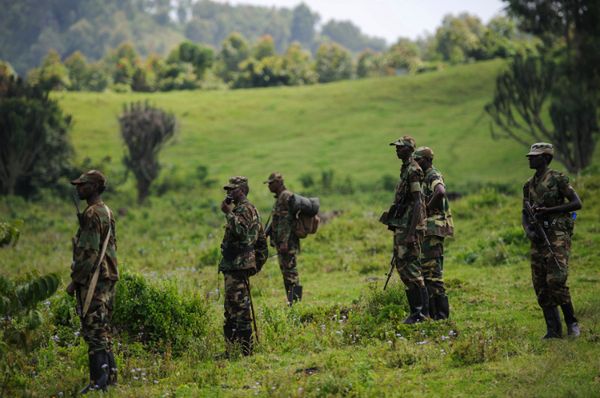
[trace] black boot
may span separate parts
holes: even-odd
[[[114,356],[114,352],[110,351],[106,354],[108,355],[109,375],[108,381],[108,385],[116,385],[118,380],[118,371],[116,362]]]
[[[95,391],[99,390],[106,391],[109,377],[108,369],[109,371],[108,356],[106,351],[102,350],[96,352],[89,356],[90,378],[91,379],[89,384],[81,390],[80,394],[85,394],[91,391]]]
[[[420,288],[421,292],[421,296],[422,308],[421,313],[425,318],[429,318],[430,316],[429,301],[429,293],[427,287],[424,286]]]
[[[253,349],[253,340],[252,331],[251,329],[249,330],[245,330],[238,333],[239,340],[241,347],[243,356],[248,356],[252,355]]]
[[[407,297],[410,309],[410,313],[408,317],[402,322],[405,324],[412,324],[423,321],[425,318],[422,313],[423,307],[423,297],[422,288],[418,286],[412,285],[406,292]]]
[[[545,320],[547,327],[547,334],[542,338],[546,339],[555,338],[562,338],[562,327],[558,307],[542,307],[543,311]]]
[[[218,359],[229,359],[231,355],[234,346],[236,342],[236,336],[235,329],[229,325],[224,324],[223,329],[225,340],[225,353],[218,355]]]
[[[289,305],[292,305],[294,302],[301,301],[302,297],[302,293],[303,289],[301,285],[291,285],[290,289],[288,291],[287,298]]]
[[[432,317],[436,320],[441,320],[448,319],[450,312],[448,299],[447,295],[434,295],[435,308],[436,310]]]
[[[561,307],[567,328],[567,332],[568,336],[576,337],[580,337],[580,329],[578,325],[578,321],[574,315],[574,309],[572,304],[573,303],[569,302],[561,305]]]

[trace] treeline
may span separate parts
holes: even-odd
[[[385,40],[363,34],[357,26],[347,21],[325,21],[321,28],[316,28],[321,17],[302,3],[293,9],[242,5],[233,5],[206,0],[22,0],[16,1],[0,0],[0,59],[8,60],[20,75],[24,75],[27,70],[38,65],[50,49],[55,49],[64,59],[77,50],[93,61],[100,60],[108,52],[125,42],[135,43],[136,50],[143,58],[155,53],[165,56],[169,50],[186,39],[218,48],[230,33],[239,32],[253,43],[265,34],[274,38],[277,51],[282,53],[295,41],[314,53],[323,42],[336,41],[355,53],[368,48],[381,52],[386,46]]]
[[[498,16],[485,25],[476,17],[466,14],[446,16],[434,35],[414,41],[402,38],[384,51],[365,50],[356,54],[333,40],[321,43],[314,54],[299,42],[294,42],[279,52],[276,38],[266,34],[253,42],[238,32],[227,35],[216,51],[209,44],[200,44],[187,40],[182,42],[163,57],[154,53],[144,59],[133,44],[125,43],[108,52],[98,61],[89,61],[83,52],[77,51],[64,58],[55,50],[51,50],[39,66],[29,71],[26,79],[33,84],[41,84],[50,89],[80,91],[101,91],[108,89],[119,92],[130,91],[146,92],[225,87],[242,88],[323,83],[347,79],[421,72],[438,69],[447,63],[454,64],[503,57],[510,57],[527,49],[533,50],[535,42],[519,32],[514,21],[506,17]]]

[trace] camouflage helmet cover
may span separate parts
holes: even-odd
[[[530,152],[525,156],[534,156],[544,154],[554,155],[554,152],[553,145],[549,143],[545,143],[541,142],[539,143],[535,143],[531,145]]]
[[[433,160],[434,156],[432,149],[426,146],[422,146],[418,148],[417,148],[413,154],[413,158],[415,159],[426,158],[432,160]]]
[[[225,190],[231,190],[248,185],[248,181],[247,177],[241,176],[234,176],[229,179],[229,183],[222,188]]]
[[[395,146],[408,146],[412,148],[414,150],[416,146],[416,142],[415,142],[414,138],[408,135],[399,138],[393,142],[392,142],[388,145]]]
[[[79,185],[87,183],[97,183],[98,186],[105,187],[107,180],[105,176],[101,172],[97,170],[89,170],[81,175],[77,178],[71,181],[71,185]]]

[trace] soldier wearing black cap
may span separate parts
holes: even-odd
[[[276,200],[271,215],[271,222],[268,230],[271,246],[275,247],[277,251],[279,264],[283,279],[287,298],[289,305],[302,299],[302,287],[300,284],[297,266],[297,255],[300,250],[300,241],[294,232],[294,215],[290,210],[290,201],[294,194],[285,187],[283,176],[277,172],[272,172],[264,183],[267,184],[270,191],[275,194]]]
[[[82,394],[92,390],[105,390],[108,385],[117,383],[117,370],[112,348],[111,328],[110,324],[115,294],[115,284],[119,277],[117,264],[116,247],[115,221],[111,211],[101,198],[106,186],[106,177],[98,170],[90,170],[71,182],[75,186],[79,199],[86,200],[88,206],[79,217],[79,228],[73,242],[73,261],[71,267],[71,282],[67,289],[68,294],[75,294],[77,301],[77,311],[81,320],[82,334],[88,345],[90,376],[90,383],[83,389]]]
[[[221,246],[222,256],[218,270],[224,274],[224,288],[225,292],[224,311],[224,333],[229,353],[233,345],[237,344],[241,345],[243,355],[248,355],[252,354],[252,326],[251,307],[248,277],[257,273],[255,248],[261,228],[260,216],[256,208],[248,201],[247,196],[249,192],[248,179],[242,176],[238,176],[229,178],[229,183],[223,187],[227,194],[227,198],[221,203],[221,209],[226,217],[225,233]]]
[[[579,197],[564,174],[549,168],[555,152],[551,143],[537,143],[532,145],[527,156],[530,168],[536,170],[534,175],[523,186],[523,210],[522,223],[526,233],[531,242],[531,262],[532,280],[538,303],[542,308],[547,328],[547,332],[544,338],[562,338],[562,328],[558,307],[561,307],[569,336],[576,337],[581,333],[575,316],[569,288],[566,283],[568,275],[568,262],[574,225],[574,211],[581,209],[582,205]],[[546,244],[540,230],[536,228],[532,221],[542,228],[548,240]],[[532,209],[535,221],[529,216],[528,207]]]
[[[422,321],[429,317],[428,302],[428,296],[421,270],[420,260],[421,246],[425,229],[425,208],[422,190],[424,175],[422,170],[412,156],[415,149],[415,140],[409,136],[404,136],[389,144],[395,147],[397,156],[402,162],[400,174],[400,181],[396,187],[394,201],[394,214],[390,215],[392,219],[388,226],[394,230],[394,253],[393,260],[397,270],[405,286],[410,312],[404,323],[410,324]]]

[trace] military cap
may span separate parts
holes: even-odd
[[[432,160],[433,160],[434,154],[431,148],[424,146],[420,146],[422,147],[417,148],[413,154],[413,158],[415,159],[426,158]]]
[[[243,186],[247,186],[248,182],[248,181],[247,177],[241,176],[234,176],[229,179],[229,183],[222,188],[225,190],[232,190]]]
[[[389,145],[394,146],[408,146],[410,147],[414,150],[416,146],[416,142],[415,142],[414,138],[408,135],[402,136],[404,137],[399,138],[395,141],[390,143]]]
[[[84,184],[89,182],[96,183],[100,186],[106,186],[106,182],[107,180],[105,176],[101,172],[97,170],[89,170],[77,178],[71,181],[71,184],[76,185]]]
[[[531,145],[530,152],[525,156],[532,156],[544,154],[554,155],[554,152],[553,145],[549,143],[545,143],[541,142],[542,143],[535,143]]]
[[[265,184],[270,183],[274,181],[283,181],[283,177],[281,173],[277,172],[274,172],[269,175],[268,180],[264,181]]]

